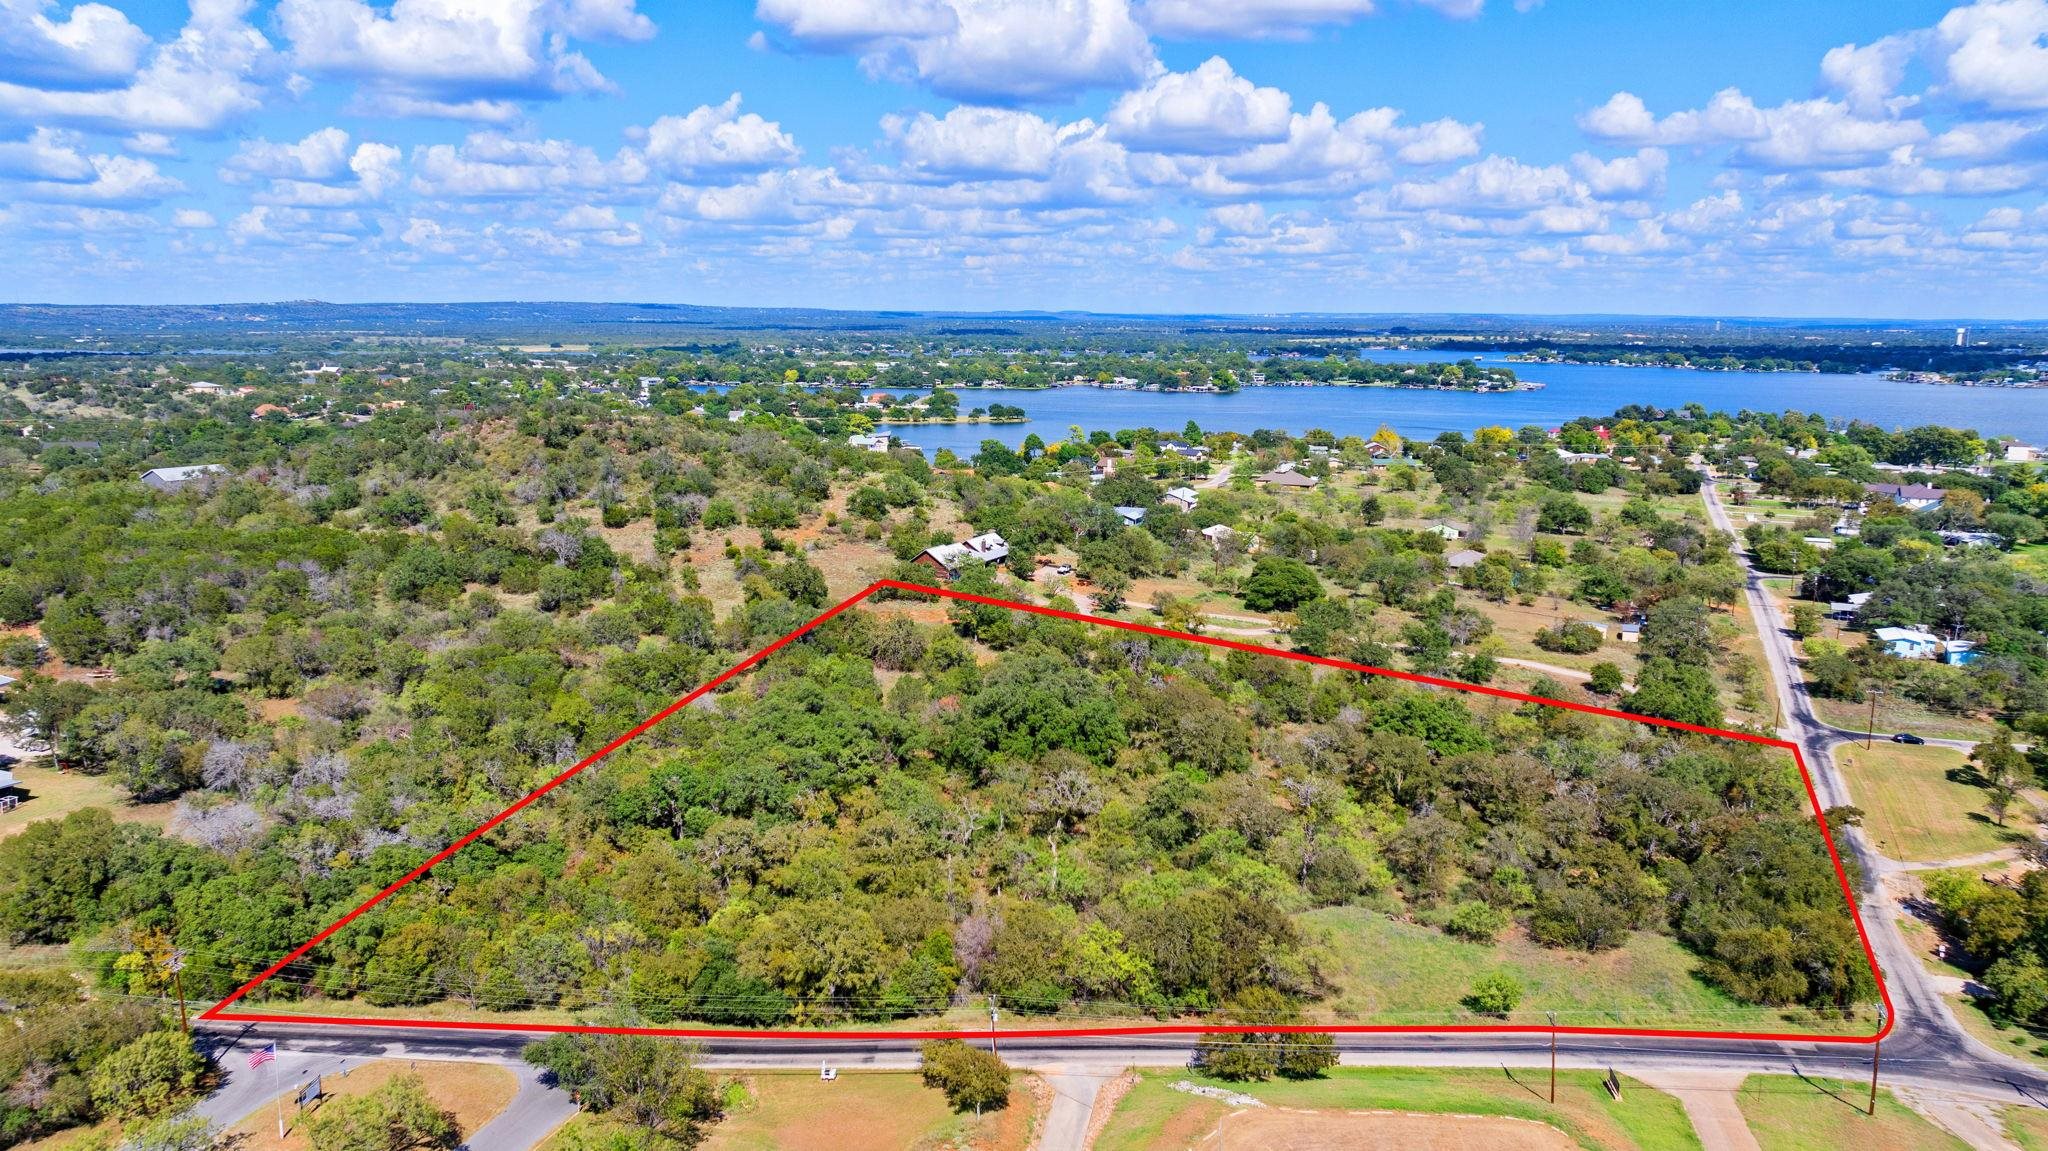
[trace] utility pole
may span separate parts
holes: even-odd
[[[1869,1099],[1866,1111],[1867,1115],[1874,1117],[1876,1108],[1879,1070],[1881,1054],[1881,1039],[1873,1043],[1872,1051],[1873,1057]]]
[[[181,1029],[188,1038],[190,1034],[186,1000],[182,990],[182,972],[187,954],[183,948],[171,950],[163,962],[163,968],[172,976],[173,988],[178,1001]]]
[[[1871,704],[1868,728],[1866,735],[1865,750],[1870,749],[1875,733],[1875,713],[1878,696],[1883,693],[1878,689],[1872,686],[1869,690]]]
[[[1554,1011],[1546,1012],[1550,1025],[1550,1065],[1549,1102],[1554,1105],[1556,1098],[1557,1046],[1556,1015]]]
[[[995,997],[991,995],[988,1000],[990,1024],[991,1048],[992,1054],[999,1054],[996,1033],[999,1014]]]

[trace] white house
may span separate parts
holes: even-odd
[[[2004,446],[2003,458],[2005,462],[2014,463],[2034,462],[2042,458],[2042,449],[2031,445],[2015,443],[2009,443]]]
[[[228,471],[223,465],[210,463],[197,465],[156,468],[145,472],[139,477],[142,483],[159,491],[174,492],[197,480],[210,475],[224,475]]]
[[[1898,627],[1880,627],[1873,632],[1873,638],[1889,654],[1897,658],[1918,659],[1934,658],[1941,650],[1941,640],[1937,636],[1917,629]]]
[[[1223,541],[1236,535],[1236,531],[1227,525],[1217,524],[1200,529],[1200,534],[1209,540],[1212,545],[1220,545]]]
[[[1183,486],[1170,489],[1163,496],[1163,502],[1183,512],[1192,512],[1197,506],[1199,499],[1198,493],[1194,489]]]
[[[1135,526],[1141,524],[1146,516],[1146,509],[1141,507],[1120,505],[1114,508],[1115,512],[1127,526]]]
[[[848,445],[872,452],[886,452],[890,450],[891,436],[886,432],[874,432],[876,433],[850,435],[847,439]]]
[[[999,533],[989,532],[958,543],[939,545],[929,548],[917,558],[916,562],[932,568],[949,579],[957,578],[961,569],[969,562],[998,563],[1007,558],[1009,551],[1008,543]]]
[[[1918,511],[1937,506],[1946,498],[1945,490],[1922,484],[1866,483],[1863,490],[1875,497],[1886,498],[1910,510]]]

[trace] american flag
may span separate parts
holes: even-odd
[[[276,1058],[277,1051],[275,1041],[273,1041],[257,1049],[248,1056],[248,1066],[253,1069]]]

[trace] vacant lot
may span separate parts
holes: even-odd
[[[940,1148],[982,1151],[1023,1151],[1029,1144],[1036,1120],[1036,1097],[1028,1080],[1020,1077],[1008,1108],[979,1117],[952,1113],[940,1092],[924,1086],[917,1074],[904,1072],[843,1072],[835,1082],[822,1082],[816,1071],[755,1073],[739,1077],[728,1095],[728,1113],[712,1127],[702,1146],[708,1151],[933,1151]],[[611,1129],[611,1123],[579,1115],[541,1147],[541,1151],[584,1146],[578,1139]]]
[[[1877,735],[1882,738],[1899,731],[1911,732],[1922,736],[1976,741],[1991,738],[1997,727],[1990,719],[1937,711],[1915,701],[1894,695],[1879,697],[1876,712]],[[1869,699],[1859,702],[1813,698],[1815,715],[1825,723],[1852,732],[1869,731],[1871,719]],[[1857,633],[1845,633],[1845,637],[1853,640]]]
[[[322,1083],[327,1095],[352,1097],[366,1094],[409,1072],[419,1074],[432,1101],[455,1114],[460,1132],[465,1138],[503,1110],[517,1091],[517,1079],[511,1071],[496,1065],[440,1061],[420,1062],[393,1059],[370,1062],[354,1068],[344,1077],[327,1076]],[[276,1138],[275,1109],[269,1101],[229,1129],[229,1142],[233,1145],[303,1151],[309,1146],[302,1117],[294,1115],[295,1108],[287,1098],[285,1112],[289,1126],[287,1137],[281,1141]],[[286,1090],[295,1091],[298,1084],[289,1082]]]
[[[1964,753],[1948,748],[1875,742],[1868,750],[1859,744],[1842,746],[1835,753],[1855,802],[1864,813],[1864,826],[1884,855],[1907,861],[1941,861],[1997,850],[2028,835],[2033,821],[2018,809],[2008,817],[2006,828],[1998,828],[1983,812],[1986,793],[1972,782]]]
[[[1514,1020],[1541,1024],[1545,1011],[1556,1010],[1559,1024],[1571,1026],[1692,1027],[1738,1030],[1797,1028],[1821,1031],[1871,1031],[1875,1024],[1867,1017],[1847,1024],[1788,1017],[1783,1010],[1742,1005],[1693,976],[1699,961],[1668,936],[1638,932],[1626,946],[1596,955],[1546,948],[1515,935],[1490,945],[1456,940],[1433,928],[1403,922],[1360,908],[1329,908],[1299,917],[1305,929],[1328,932],[1329,975],[1339,988],[1326,1007],[1345,1022],[1426,1025],[1479,1022],[1459,1004],[1479,978],[1496,970],[1511,973],[1526,990]]]
[[[1762,1151],[1806,1151],[1813,1148],[1855,1148],[1859,1151],[1964,1151],[1967,1145],[1937,1128],[1895,1100],[1888,1092],[1880,1092],[1876,1117],[1864,1115],[1867,1086],[1838,1081],[1773,1075],[1749,1077],[1739,1091],[1739,1105]]]
[[[1701,1147],[1677,1099],[1625,1078],[1622,1101],[1609,1098],[1596,1072],[1560,1071],[1557,1106],[1546,1103],[1547,1076],[1540,1071],[1436,1070],[1393,1068],[1338,1068],[1323,1079],[1230,1085],[1177,1070],[1148,1070],[1121,1101],[1097,1143],[1098,1151],[1178,1151],[1191,1146],[1320,1148],[1467,1147],[1506,1149],[1577,1147],[1595,1151],[1687,1151]],[[1255,1097],[1277,1113],[1239,1108],[1171,1088],[1177,1080],[1218,1087]],[[1284,1142],[1255,1135],[1298,1131],[1342,1138]],[[1400,1112],[1354,1125],[1345,1112]],[[1447,1117],[1484,1117],[1492,1121],[1470,1126]],[[1206,1142],[1233,1111],[1218,1142]]]
[[[1574,1151],[1580,1144],[1558,1128],[1532,1120],[1477,1115],[1428,1115],[1399,1112],[1349,1112],[1254,1109],[1223,1116],[1212,1133],[1220,1146],[1239,1145],[1289,1151]]]

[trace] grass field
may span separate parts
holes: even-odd
[[[2015,811],[2002,829],[1983,814],[1985,792],[1974,784],[1951,777],[1967,775],[1967,760],[1962,752],[1947,748],[1876,742],[1866,751],[1861,744],[1844,745],[1834,752],[1856,805],[1864,811],[1864,827],[1879,849],[1890,858],[1908,861],[1943,861],[1997,850],[2030,835],[2033,822],[2023,811]]]
[[[0,839],[16,834],[31,822],[61,818],[83,808],[94,806],[110,809],[117,820],[141,822],[160,827],[169,821],[174,804],[132,805],[114,784],[104,778],[73,772],[61,773],[49,767],[19,762],[12,769],[17,781],[17,792],[24,799],[14,810],[0,813]]]
[[[924,1086],[916,1073],[843,1071],[835,1082],[822,1082],[815,1071],[754,1073],[739,1077],[729,1094],[727,1114],[711,1126],[701,1147],[708,1151],[929,1151],[958,1148],[979,1151],[1024,1151],[1036,1126],[1036,1095],[1021,1077],[1006,1109],[979,1117],[951,1112],[941,1092]],[[614,1123],[580,1114],[540,1146],[539,1151],[567,1151],[590,1144],[590,1137],[614,1128]]]
[[[1874,1029],[1873,1018],[1830,1022],[1738,1003],[1692,975],[1698,960],[1667,936],[1640,932],[1624,947],[1596,955],[1546,948],[1517,936],[1489,945],[1456,940],[1428,927],[1398,922],[1384,915],[1359,908],[1329,908],[1302,915],[1299,922],[1313,934],[1328,933],[1329,977],[1339,989],[1318,1012],[1349,1022],[1423,1025],[1481,1022],[1459,1004],[1480,977],[1493,971],[1509,971],[1526,989],[1514,1021],[1542,1024],[1546,1011],[1557,1011],[1559,1024],[1573,1026],[1693,1027],[1733,1030],[1784,1029],[1863,1033]]]
[[[322,1088],[331,1096],[363,1096],[410,1070],[420,1075],[430,1098],[439,1106],[455,1114],[460,1132],[465,1138],[503,1110],[517,1091],[517,1077],[506,1068],[488,1064],[435,1061],[412,1066],[409,1061],[392,1059],[369,1062],[354,1068],[344,1077],[325,1076]],[[289,1125],[286,1139],[277,1140],[273,1104],[269,1101],[228,1129],[231,1145],[301,1151],[309,1147],[304,1122],[294,1116],[294,1106],[286,1099],[285,1114]]]
[[[1839,1081],[1774,1075],[1749,1077],[1738,1092],[1739,1105],[1762,1151],[1808,1151],[1815,1148],[1855,1148],[1859,1151],[1966,1151],[1967,1144],[1943,1132],[1881,1090],[1875,1117],[1864,1115],[1867,1086]]]
[[[1621,1101],[1608,1097],[1596,1072],[1561,1071],[1555,1108],[1546,1102],[1547,1075],[1535,1070],[1502,1071],[1457,1069],[1337,1068],[1320,1080],[1238,1084],[1224,1083],[1179,1070],[1146,1070],[1115,1110],[1096,1145],[1097,1151],[1177,1151],[1200,1144],[1233,1109],[1222,1102],[1171,1089],[1180,1079],[1250,1095],[1272,1107],[1337,1111],[1384,1110],[1423,1114],[1500,1116],[1551,1124],[1587,1151],[1687,1151],[1701,1147],[1677,1099],[1625,1078]]]

